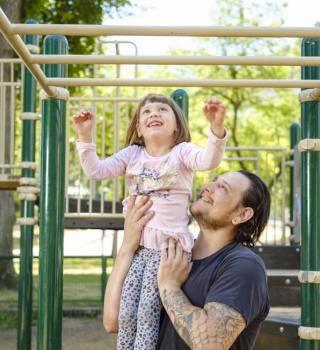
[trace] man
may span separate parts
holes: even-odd
[[[243,171],[222,174],[206,185],[197,201],[193,203],[190,209],[193,216],[199,225],[200,231],[192,252],[192,267],[190,271],[187,254],[183,251],[180,245],[171,240],[167,251],[163,251],[158,276],[158,283],[160,295],[165,311],[162,316],[157,350],[182,350],[186,349],[201,350],[248,350],[253,348],[261,323],[268,314],[269,306],[265,268],[261,259],[245,246],[252,247],[259,238],[268,220],[270,209],[270,195],[264,183],[254,174]],[[132,198],[130,205],[130,210],[125,222],[125,237],[106,290],[104,317],[105,328],[109,331],[117,331],[117,324],[120,295],[123,282],[132,260],[133,255],[139,244],[140,235],[143,225],[154,215],[150,209],[152,204],[150,199],[145,198],[135,205]]]

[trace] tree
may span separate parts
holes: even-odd
[[[24,21],[31,18],[41,23],[54,24],[102,24],[105,15],[111,18],[116,14],[129,16],[130,12],[129,10],[132,5],[132,0],[126,0],[61,0],[57,1],[45,0],[24,0],[22,19]],[[95,47],[96,37],[90,36],[88,37],[68,36],[69,54],[89,54],[93,53]],[[68,65],[68,73],[69,77],[80,77],[87,76],[92,74],[92,66],[82,65]]]
[[[260,137],[263,132],[257,125],[264,126],[262,118],[276,122],[280,116],[281,122],[288,122],[293,116],[298,104],[295,94],[288,90],[282,89],[220,89],[214,88],[209,92],[224,99],[230,107],[229,113],[233,116],[228,120],[231,145],[236,146],[248,144],[260,145],[262,139],[265,145],[266,139]],[[232,0],[218,1],[219,11],[216,12],[215,25],[220,26],[279,26],[283,24],[281,17],[282,8],[286,6],[286,2],[267,2],[263,5],[254,1]],[[242,56],[267,56],[271,55],[284,56],[289,52],[296,53],[297,46],[284,39],[246,38],[225,38],[217,40],[206,40],[206,48],[209,42],[215,54]],[[220,66],[218,67],[208,67],[200,70],[202,76],[230,79],[284,79],[292,76],[292,69],[288,67],[271,67],[259,66],[255,67],[245,66]],[[279,133],[277,128],[268,128],[268,142],[283,144],[285,135]],[[245,128],[239,129],[240,115],[242,124],[250,124],[254,121],[256,125],[255,131],[249,139]],[[282,113],[284,104],[286,105],[287,113]],[[202,88],[198,94],[206,93]],[[293,74],[297,74],[299,70],[295,70]]]
[[[129,10],[132,5],[131,0],[61,0],[57,1],[43,0],[0,0],[0,5],[2,9],[11,21],[15,23],[21,23],[28,19],[34,19],[41,23],[82,23],[102,24],[105,15],[111,17],[117,14],[129,14]],[[15,208],[14,204],[13,193],[9,191],[0,191],[0,255],[11,255],[13,246],[12,232],[15,219]],[[11,288],[16,287],[17,279],[15,274],[12,260],[0,260],[0,287]],[[70,53],[85,54],[89,54],[93,52],[94,48],[95,38],[68,37]],[[11,58],[16,55],[1,34],[0,37],[0,58]],[[69,76],[81,76],[88,74],[86,66],[69,66]],[[6,128],[6,142],[8,152],[11,144],[15,141],[10,138],[11,133],[9,122]],[[4,67],[4,79],[10,74],[9,67]],[[10,101],[10,89],[6,89],[6,101]],[[6,115],[10,115],[10,103],[6,103]],[[4,162],[8,163],[8,153]]]
[[[209,90],[199,89],[196,94],[199,97],[204,98],[208,93],[225,101],[228,106],[228,117],[226,122],[229,132],[229,146],[280,146],[289,148],[289,128],[291,123],[299,118],[299,105],[297,97],[298,90],[280,89],[250,89],[246,88],[230,89],[214,88]],[[219,10],[215,12],[215,25],[220,26],[279,26],[283,25],[282,12],[286,5],[285,1],[279,2],[268,2],[262,4],[252,0],[218,0],[217,5]],[[205,45],[203,49],[215,54],[241,56],[286,56],[291,54],[299,55],[298,40],[292,41],[284,39],[250,38],[220,38],[218,39],[204,39]],[[301,68],[264,66],[251,67],[247,66],[221,66],[217,67],[208,67],[197,69],[198,74],[210,78],[233,79],[282,79],[299,78]],[[262,177],[272,179],[267,181],[270,191],[274,185],[275,180],[281,176],[281,155],[274,159],[273,168],[276,174],[266,174],[272,170],[261,166],[260,173]],[[249,165],[239,160],[239,167],[246,170]],[[237,157],[245,156],[244,152],[237,151]],[[248,167],[253,172],[256,169]]]
[[[209,97],[216,97],[225,103],[227,107],[226,127],[229,133],[228,146],[239,146],[284,147],[289,148],[289,128],[291,123],[299,119],[298,89],[277,89],[225,88],[188,88],[190,99],[189,123],[193,142],[200,145],[205,145],[207,134],[207,125],[206,120],[202,118],[201,107],[204,100]],[[172,50],[172,54],[176,55],[253,56],[279,56],[299,55],[299,40],[280,38],[205,38],[203,39],[193,39],[193,45],[196,49],[180,49]],[[193,66],[159,67],[151,73],[153,77],[178,78],[213,79],[300,79],[300,68],[296,67],[250,66],[220,66]],[[270,1],[263,3],[250,0],[217,0],[213,6],[212,17],[214,26],[231,27],[240,26],[279,26],[283,25],[282,12],[286,5],[284,1]],[[281,158],[280,154],[270,160],[269,167],[260,163],[260,174],[272,191],[276,180],[281,174]],[[226,171],[240,168],[255,171],[254,163],[240,161],[232,163],[223,163],[217,171]],[[209,178],[210,174],[194,177],[199,186]],[[253,157],[252,153],[238,151],[232,156],[239,157]],[[274,207],[280,208],[279,202]],[[278,195],[277,202],[282,199]]]

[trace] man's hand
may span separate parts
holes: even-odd
[[[203,111],[207,118],[210,124],[210,127],[213,133],[219,138],[223,138],[225,133],[224,129],[225,107],[220,101],[214,99],[210,99],[206,101],[205,100],[205,104],[203,108]]]
[[[170,238],[169,243],[168,250],[161,250],[161,259],[159,268],[158,273],[158,286],[161,295],[161,290],[172,287],[179,288],[186,280],[188,276],[190,269],[191,265],[188,260],[188,254],[182,248],[181,243],[177,242],[172,238]]]
[[[124,228],[124,237],[122,245],[122,249],[128,250],[134,252],[138,249],[140,242],[141,235],[143,228],[148,221],[153,217],[155,211],[149,211],[150,207],[152,206],[152,202],[150,198],[146,196],[141,197],[139,201],[136,204],[136,196],[130,196],[127,206],[127,214],[125,219]]]
[[[214,302],[209,302],[205,304],[203,308],[199,307],[193,305],[181,289],[181,286],[187,278],[191,265],[188,261],[188,254],[183,251],[181,245],[170,238],[168,252],[164,251],[162,252],[160,265],[158,273],[158,283],[161,300],[164,307],[175,329],[179,335],[190,348],[196,350],[228,350],[246,326],[246,322],[241,314],[233,308],[226,305]]]

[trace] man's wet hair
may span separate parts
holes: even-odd
[[[237,229],[235,240],[239,242],[245,246],[250,247],[254,247],[256,243],[259,239],[268,221],[270,212],[270,201],[271,203],[270,193],[267,187],[263,181],[256,175],[248,171],[244,170],[240,170],[239,173],[240,173],[249,179],[250,184],[248,188],[243,195],[241,204],[245,207],[250,207],[253,209],[254,213],[253,217],[245,223],[240,224]]]

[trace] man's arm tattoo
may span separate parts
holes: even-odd
[[[245,327],[245,321],[240,313],[226,305],[214,302],[207,303],[203,309],[193,306],[183,292],[178,288],[172,288],[168,289],[164,289],[161,294],[161,298],[164,306],[175,328],[180,336],[191,349],[228,349]]]

